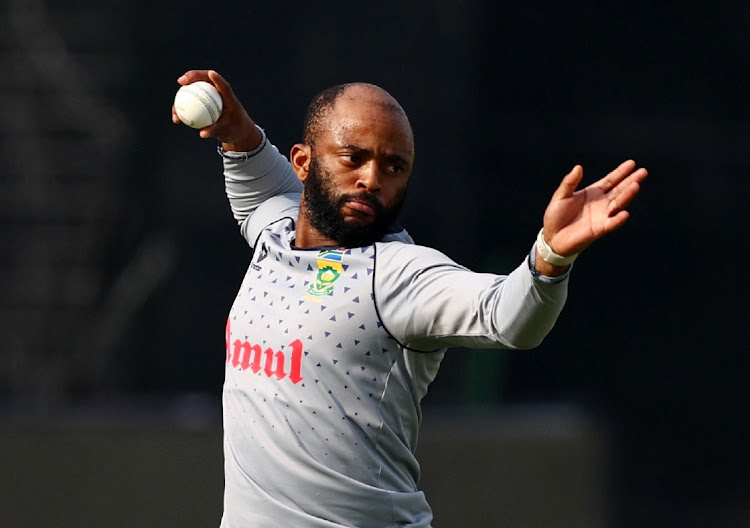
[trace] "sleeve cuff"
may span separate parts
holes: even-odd
[[[218,153],[225,159],[237,161],[246,161],[261,152],[267,144],[267,137],[264,130],[256,125],[256,126],[262,135],[262,139],[260,145],[251,151],[247,152],[225,151],[220,144],[217,148]]]
[[[561,282],[568,278],[574,265],[572,263],[569,267],[561,276],[551,277],[542,274],[535,268],[536,254],[536,243],[532,247],[527,259],[529,269],[534,279],[547,284],[556,284]]]

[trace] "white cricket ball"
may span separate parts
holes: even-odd
[[[220,117],[223,107],[223,103],[220,95],[216,89],[211,83],[203,81],[197,81],[179,88],[175,96],[174,107],[178,116],[183,123],[193,128],[199,129],[214,124]]]

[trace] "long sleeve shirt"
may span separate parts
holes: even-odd
[[[418,489],[419,467],[415,454],[421,417],[420,403],[436,375],[446,347],[527,348],[537,346],[552,328],[566,300],[568,275],[553,279],[539,276],[533,268],[534,249],[508,276],[472,272],[438,251],[414,244],[405,229],[394,231],[370,246],[351,248],[335,247],[299,248],[294,245],[301,186],[285,157],[266,140],[252,153],[224,155],[226,193],[242,234],[255,251],[228,318],[226,330],[226,375],[223,394],[225,441],[225,498],[222,528],[255,527],[430,527],[432,513],[423,493]]]

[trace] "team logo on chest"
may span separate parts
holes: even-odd
[[[318,268],[316,279],[311,284],[308,289],[308,293],[317,297],[328,295],[333,291],[335,281],[340,277],[343,270],[342,260],[344,252],[343,250],[325,250],[319,252],[316,259]]]

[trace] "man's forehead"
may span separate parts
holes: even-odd
[[[377,110],[387,114],[391,114],[399,115],[406,120],[406,113],[396,100],[387,92],[378,86],[361,83],[357,83],[350,86],[340,94],[335,101],[333,107],[334,110],[344,108],[350,111],[354,108],[364,110]]]
[[[334,106],[325,118],[326,123],[323,129],[328,131],[332,140],[337,143],[347,143],[360,134],[375,133],[384,139],[397,144],[408,153],[412,153],[414,148],[411,126],[403,110],[393,99],[389,100],[376,94],[372,97],[368,97],[369,93],[361,95],[344,93],[338,98]]]

